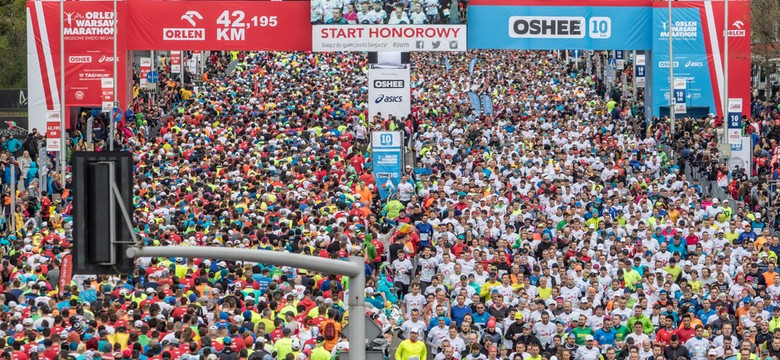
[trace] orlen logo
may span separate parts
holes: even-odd
[[[737,28],[735,29],[730,29],[727,31],[729,37],[745,37],[746,35],[746,31],[742,28],[745,24],[741,21],[738,20],[733,23],[732,22],[732,27]]]
[[[203,16],[196,11],[192,10],[186,12],[181,16],[181,20],[188,22],[192,28],[163,28],[163,40],[198,40],[200,41],[205,40],[205,28],[200,28],[194,27],[198,24],[196,20],[203,20]]]
[[[75,64],[80,63],[91,63],[92,61],[92,57],[90,56],[69,56],[69,63]]]
[[[685,68],[692,67],[703,67],[703,62],[691,61],[687,61],[685,65]]]
[[[403,96],[386,96],[382,94],[380,94],[375,100],[376,105],[377,104],[382,103],[399,103],[403,101]]]
[[[111,56],[107,56],[103,55],[99,58],[99,63],[108,62],[113,62],[114,60],[115,59]],[[117,60],[119,60],[118,57]]]
[[[404,81],[402,80],[374,80],[373,84],[374,88],[389,89],[400,89],[404,88]]]

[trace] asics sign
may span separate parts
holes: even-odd
[[[394,69],[370,68],[368,72],[369,85],[368,94],[370,99],[368,105],[369,116],[373,117],[379,114],[384,118],[388,115],[393,115],[397,118],[408,117],[410,113],[411,105],[410,71],[407,67]]]
[[[374,99],[374,103],[378,104],[381,103],[399,103],[403,102],[404,98],[403,96],[386,96],[383,94],[379,94],[375,100]]]

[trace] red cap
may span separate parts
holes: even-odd
[[[122,352],[122,356],[125,358],[130,358],[132,355],[132,351],[128,349],[127,349]]]

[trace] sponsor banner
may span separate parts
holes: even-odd
[[[170,69],[171,73],[176,74],[182,73],[181,72],[181,51],[170,51]]]
[[[406,117],[410,115],[411,106],[410,71],[407,65],[405,68],[393,68],[389,69],[375,68],[368,69],[368,77],[369,85],[368,90],[369,102],[368,106],[369,116],[372,118],[380,113],[384,118],[388,115],[393,115],[397,118]]]
[[[512,1],[512,6],[492,4],[479,1],[469,5],[468,18],[468,46],[473,49],[534,49],[538,50],[561,49],[613,50],[622,49],[649,50],[653,47],[650,40],[651,8],[644,6],[621,6],[616,2],[609,6],[590,5],[586,2],[581,5],[562,5],[540,6],[519,1]]]
[[[58,288],[59,294],[62,295],[69,289],[71,284],[73,274],[72,253],[66,253],[61,257],[60,272],[59,286]]]
[[[127,3],[129,25],[132,30],[127,47],[132,50],[167,49],[208,50],[255,50],[278,51],[311,51],[311,25],[309,21],[310,5],[308,1],[193,1],[189,2],[149,0],[135,0]]]
[[[312,43],[313,51],[447,51],[467,51],[466,25],[399,25],[395,26],[387,25],[317,25],[312,28]]]
[[[151,58],[145,57],[141,57],[139,63],[139,84],[142,88],[146,88],[148,85],[147,75],[151,70],[152,63]]]
[[[728,163],[729,171],[733,171],[737,166],[741,169],[752,169],[752,141],[751,137],[739,136],[738,142],[732,143],[730,138],[731,152],[731,158]],[[750,175],[751,171],[746,173]]]
[[[674,68],[674,76],[688,79],[687,84],[688,106],[707,107],[709,111],[723,118],[722,90],[725,79],[723,67],[724,2],[695,1],[673,2],[672,20],[670,24],[666,3],[654,3],[653,16],[652,37],[654,52],[652,66],[653,83],[652,106],[657,111],[668,104],[669,85],[668,72],[671,63]],[[728,93],[730,98],[740,97],[745,105],[750,103],[750,51],[749,36],[750,32],[749,9],[749,1],[729,1],[729,68]],[[669,61],[668,38],[670,31],[673,38],[674,60]],[[743,114],[748,114],[751,110],[748,105],[742,108]]]
[[[397,194],[397,188],[402,174],[403,158],[403,144],[402,133],[399,131],[390,132],[379,131],[371,133],[371,153],[373,172],[381,199],[385,199],[391,194]]]
[[[118,16],[114,16],[113,3],[109,1],[65,1],[64,6],[63,36],[65,44],[65,95],[66,115],[72,106],[100,107],[102,94],[101,79],[113,77],[113,36],[115,23],[117,28],[118,68],[122,70],[117,76],[118,82],[118,99],[122,102],[126,101],[128,95],[132,93],[128,88],[131,84],[126,61],[126,3],[122,1],[117,3]],[[28,109],[30,118],[29,127],[41,129],[46,127],[47,112],[60,108],[60,83],[60,3],[55,1],[29,1],[27,5],[27,65],[29,97]]]
[[[46,124],[46,147],[47,151],[60,151],[60,141],[61,131],[60,116],[59,111],[50,111],[47,113]]]
[[[634,68],[635,74],[635,81],[638,88],[644,88],[646,84],[646,56],[643,54],[637,54]]]
[[[685,103],[687,98],[686,93],[687,93],[686,78],[681,79],[676,77],[674,80],[674,102],[679,104],[680,103]]]
[[[743,125],[742,120],[742,108],[743,103],[741,98],[728,98],[728,115],[727,117],[728,121],[727,125],[728,131],[728,143],[733,145],[741,142],[742,130]]]
[[[113,89],[114,85],[114,82],[112,78],[102,78],[101,81],[102,94],[101,99],[101,104],[102,112],[109,112],[113,107],[114,93]]]

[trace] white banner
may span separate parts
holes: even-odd
[[[340,51],[467,51],[466,25],[313,25],[312,30],[312,41],[313,51],[333,52]]]
[[[375,115],[380,114],[384,118],[388,115],[393,115],[397,118],[405,117],[409,116],[411,107],[410,71],[407,65],[405,68],[391,69],[383,69],[369,68],[368,73],[369,87],[368,91],[369,101],[368,107],[369,115],[372,120]]]
[[[729,160],[728,165],[729,171],[733,171],[738,166],[742,169],[752,169],[752,142],[751,137],[747,137],[739,136],[737,142],[731,144],[731,154],[732,158]],[[745,172],[750,176],[750,170]]]

